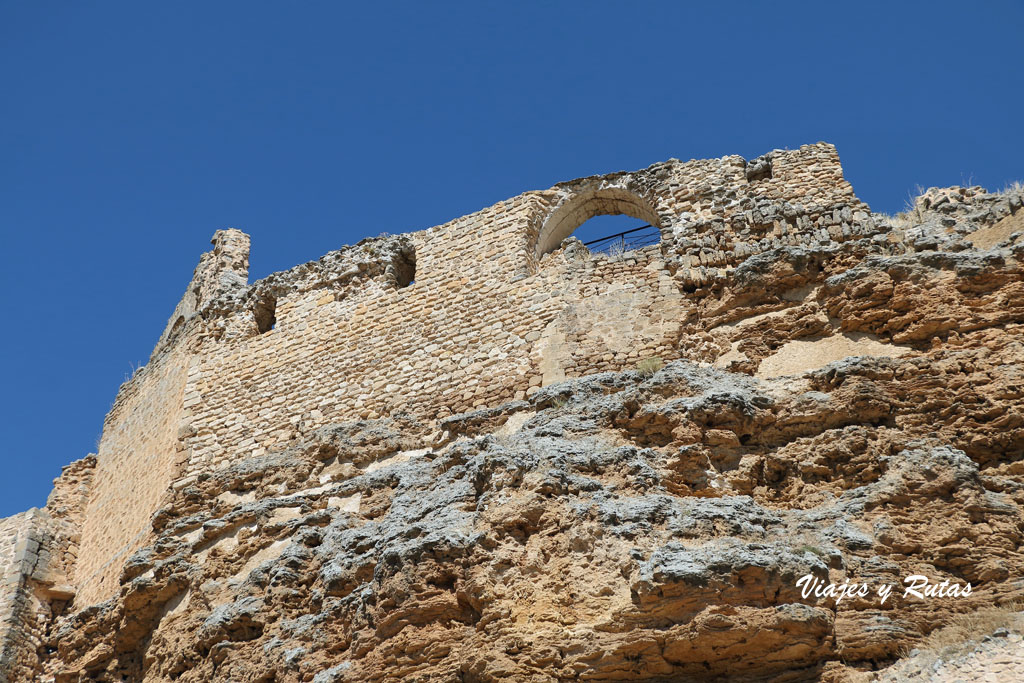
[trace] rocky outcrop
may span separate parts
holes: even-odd
[[[823,238],[807,244],[726,245],[735,268],[691,270],[699,245],[681,234],[654,248],[677,277],[674,361],[641,357],[635,370],[601,372],[530,388],[510,400],[434,420],[412,411],[291,431],[283,446],[224,453],[223,464],[175,481],[152,516],[144,547],[121,559],[117,595],[97,604],[54,602],[41,627],[37,674],[51,681],[291,681],[843,680],[882,669],[958,614],[1022,598],[1024,582],[1024,232],[1002,233],[1021,216],[1021,192],[954,188],[926,192],[909,214],[896,218],[870,215],[862,204],[815,217]],[[369,278],[401,287],[414,254],[407,239],[387,237],[363,245],[375,250],[373,263],[359,268],[356,249],[301,268],[311,293],[326,281],[339,291]],[[204,324],[225,338],[242,332],[220,322],[217,306],[250,310],[243,323],[262,328],[260,304],[281,294],[274,276],[249,287],[231,274],[245,266],[223,241],[218,288],[195,296],[206,301]],[[74,540],[83,505],[69,484],[52,500],[64,537]],[[749,232],[787,214],[787,201],[736,209]],[[904,593],[905,577],[917,575],[943,587],[972,585],[969,593],[918,598]],[[554,256],[576,263],[615,263],[571,242]],[[773,177],[770,155],[743,167],[751,184]],[[806,589],[830,585],[870,586],[839,597]],[[85,480],[95,462],[85,462],[67,476]],[[875,588],[896,587],[883,601]]]
[[[843,253],[784,250],[745,267],[714,306],[730,323],[711,327],[711,339],[738,339],[746,359],[722,368],[694,361],[675,361],[652,373],[604,373],[545,387],[524,401],[446,419],[441,442],[426,443],[412,420],[385,419],[338,425],[280,452],[242,460],[181,490],[153,519],[157,541],[126,562],[117,598],[63,619],[52,633],[50,670],[57,680],[223,680],[260,681],[672,679],[842,677],[846,665],[872,668],[890,660],[956,613],[1021,596],[1024,425],[1024,350],[1021,261],[1013,252],[922,252],[849,263]],[[834,338],[848,331],[871,334],[906,347],[900,355],[846,357],[794,375],[764,379],[747,374],[798,337]],[[912,573],[975,587],[970,597],[914,601],[895,594],[882,605],[875,595],[836,601],[802,596],[799,578],[899,585]],[[743,324],[741,299],[751,313],[770,304],[780,312]],[[797,302],[778,295],[808,285],[812,290]]]

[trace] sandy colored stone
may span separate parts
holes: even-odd
[[[1007,216],[994,225],[980,228],[969,234],[968,238],[977,249],[990,249],[1002,242],[1008,240],[1013,233],[1024,232],[1024,212],[1019,211],[1015,214]]]
[[[910,347],[888,344],[880,341],[871,334],[847,333],[822,338],[793,340],[787,343],[774,354],[764,359],[758,367],[757,376],[765,378],[796,374],[819,369],[830,363],[854,356],[875,357],[898,357],[913,351]]]
[[[888,664],[954,615],[1021,597],[1024,530],[1024,247],[1006,241],[1021,217],[1021,189],[932,188],[902,217],[873,215],[843,178],[835,148],[821,143],[759,157],[663,162],[639,171],[579,179],[516,197],[425,231],[367,239],[263,280],[248,282],[249,237],[237,230],[218,231],[146,364],[121,386],[96,454],[65,467],[45,508],[0,520],[0,672],[12,680],[74,681],[659,680],[837,680]],[[832,602],[801,596],[796,579],[892,581],[921,571],[940,580],[972,582],[977,591],[960,602]],[[661,243],[619,255],[594,254],[569,236],[581,220],[603,213],[633,214],[659,228]],[[995,651],[980,667],[996,678],[1015,665],[1015,652]]]

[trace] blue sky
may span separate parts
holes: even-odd
[[[500,3],[28,2],[1,0],[0,9],[0,248],[4,298],[2,419],[5,475],[0,482],[0,517],[42,504],[62,465],[92,452],[119,384],[150,352],[216,228],[236,227],[252,234],[252,278],[296,265],[366,236],[426,228],[531,189],[585,175],[640,168],[661,160],[746,155],[823,140],[836,144],[853,187],[875,210],[900,211],[913,187],[973,183],[996,189],[1024,175],[1024,98],[1022,94],[1024,2],[745,3],[621,2]]]

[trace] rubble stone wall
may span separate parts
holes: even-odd
[[[758,157],[660,163],[640,171],[583,178],[521,195],[429,230],[371,238],[249,283],[249,237],[238,230],[217,231],[146,364],[119,389],[97,452],[65,467],[45,506],[0,522],[0,680],[266,680],[357,680],[418,677],[535,680],[538,673],[599,679],[724,675],[731,671],[826,672],[849,660],[874,667],[945,619],[932,604],[882,612],[861,603],[833,610],[811,605],[793,592],[793,580],[808,571],[894,579],[911,571],[981,583],[973,605],[1019,598],[1022,421],[1020,403],[1024,190],[931,189],[901,216],[872,215],[844,180],[835,149],[823,143]],[[645,220],[660,230],[660,243],[617,255],[591,253],[572,232],[592,216],[619,212]]]
[[[123,561],[145,542],[151,518],[168,486],[185,487],[201,474],[225,466],[242,454],[253,456],[332,422],[407,413],[423,424],[425,441],[445,416],[530,395],[544,384],[597,371],[625,369],[648,357],[678,358],[681,323],[696,313],[683,294],[724,274],[749,255],[786,244],[808,244],[863,236],[873,228],[868,212],[844,179],[835,148],[822,142],[791,151],[776,151],[749,162],[738,156],[687,162],[671,160],[641,171],[586,178],[522,195],[425,231],[367,241],[248,285],[248,237],[236,230],[218,231],[147,365],[123,386],[106,421],[81,532],[76,605],[99,601],[114,593]],[[588,217],[626,212],[661,228],[662,244],[614,257],[590,253],[576,242],[562,243]]]
[[[183,349],[177,348],[151,362],[144,376],[124,387],[106,420],[83,522],[79,560],[74,573],[80,600],[95,602],[110,596],[116,588],[120,566],[129,555],[141,546],[150,527],[150,518],[177,472],[176,448],[188,359]]]
[[[31,524],[32,511],[28,511],[0,520],[0,586],[0,631],[4,635],[0,645],[0,660],[5,668],[10,667],[18,657],[16,650],[16,641],[23,628],[24,613],[21,608],[22,598],[22,562]]]
[[[192,413],[188,477],[225,464],[240,450],[260,452],[306,431],[338,420],[378,417],[404,411],[426,421],[528,395],[545,383],[596,371],[624,369],[647,357],[676,358],[680,320],[687,315],[680,288],[708,264],[731,265],[738,257],[778,244],[767,238],[736,240],[737,235],[775,232],[794,241],[834,237],[814,222],[835,212],[841,237],[844,211],[849,225],[862,206],[844,181],[835,151],[826,144],[772,154],[770,178],[747,180],[747,163],[739,157],[685,163],[670,161],[639,172],[583,179],[521,196],[433,229],[411,234],[416,253],[415,283],[405,288],[374,280],[355,291],[340,293],[330,286],[290,291],[277,298],[276,328],[207,347],[189,380],[186,402]],[[556,248],[582,221],[601,213],[630,213],[653,222],[668,236],[692,233],[693,246],[680,276],[666,262],[661,244],[615,258]],[[755,207],[787,197],[808,203],[791,221]]]
[[[0,621],[0,680],[30,680],[39,663],[39,654],[42,644],[44,620],[49,617],[49,607],[36,590],[35,577],[45,578],[46,568],[49,564],[52,545],[49,531],[49,517],[46,511],[33,508],[25,512],[0,520]]]

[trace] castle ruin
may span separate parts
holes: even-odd
[[[248,282],[249,237],[238,229],[218,230],[146,364],[122,385],[105,422],[97,453],[65,467],[46,506],[0,520],[0,569],[4,577],[0,608],[3,667],[36,670],[45,625],[54,613],[82,609],[117,596],[126,560],[153,542],[153,526],[170,497],[245,457],[275,452],[329,425],[355,420],[408,419],[409,435],[425,449],[446,441],[445,420],[472,411],[527,400],[547,385],[600,372],[630,370],[646,359],[684,360],[710,337],[693,333],[693,321],[722,315],[716,299],[724,284],[742,280],[745,261],[783,247],[820,247],[858,240],[871,240],[882,254],[901,254],[911,236],[879,222],[844,179],[836,149],[822,142],[792,150],[776,150],[749,162],[738,156],[683,162],[673,159],[638,171],[583,178],[523,194],[428,230],[371,238],[255,282]],[[614,256],[592,253],[570,236],[588,218],[623,213],[643,220],[661,231],[660,243]],[[747,359],[733,350],[739,367]]]

